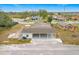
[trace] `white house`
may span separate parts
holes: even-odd
[[[32,16],[31,19],[36,21],[37,20],[41,20],[43,18],[39,16]]]
[[[18,36],[18,39],[21,39],[21,40],[23,39],[26,40],[26,39],[32,39],[32,41],[35,41],[35,40],[41,40],[42,41],[42,40],[45,40],[45,41],[61,42],[62,43],[61,39],[55,38],[54,34],[55,34],[55,32],[54,29],[52,29],[52,27],[50,26],[50,24],[47,24],[47,23],[39,23],[39,24],[34,24],[28,27],[26,26],[20,32],[18,32],[18,34],[15,35],[13,34],[9,36],[10,38],[14,38],[15,36]],[[20,34],[18,35],[18,34]],[[12,36],[13,35],[13,36]],[[11,37],[10,37],[11,36]],[[16,38],[17,38],[17,37]]]
[[[52,17],[57,20],[61,21],[65,21],[67,18],[67,17],[60,15],[53,15]]]
[[[20,39],[33,39],[31,40],[35,39],[33,40],[37,39],[35,40],[39,39],[42,40],[43,39],[47,40],[45,39],[50,39],[55,38],[54,35],[54,30],[52,30],[52,26],[51,28],[50,24],[42,23],[40,24],[35,24],[29,27],[30,28],[25,27],[22,31],[20,37]]]
[[[15,22],[19,23],[20,22],[24,22],[25,19],[17,18],[12,18],[12,21]]]
[[[59,42],[62,43],[62,40],[59,38],[55,38],[55,37],[54,33],[55,35],[55,30],[51,28],[53,27],[50,26],[50,24],[44,23],[39,23],[35,24],[27,28],[26,26],[23,30],[22,30],[19,38],[22,39],[32,39],[32,41],[42,40],[40,41],[44,40],[45,41],[51,41],[55,43]]]

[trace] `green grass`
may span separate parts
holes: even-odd
[[[22,40],[14,39],[7,39],[9,40],[0,41],[0,44],[22,44],[27,43],[25,44],[30,43],[33,41],[30,39],[25,40],[21,39]]]

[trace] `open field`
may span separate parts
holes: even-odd
[[[62,39],[63,43],[66,44],[74,44],[79,45],[79,26],[75,32],[73,32],[68,30],[64,30],[58,27],[60,26],[57,25],[55,25],[53,26],[56,31],[56,36]]]

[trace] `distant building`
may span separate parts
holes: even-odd
[[[26,19],[15,18],[12,18],[12,21],[15,22],[20,23],[18,22],[22,22]]]
[[[39,16],[32,16],[32,18],[31,16],[32,20],[40,20],[42,18]]]
[[[56,20],[63,21],[64,21],[68,18],[61,15],[53,15],[52,18]]]

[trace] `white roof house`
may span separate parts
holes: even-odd
[[[50,24],[42,23],[40,24],[35,24],[31,26],[28,28],[25,27],[22,31],[21,34],[20,38],[23,39],[50,39],[55,38],[53,34],[54,34],[54,30],[52,30],[52,26],[51,28]]]
[[[31,26],[28,28],[25,27],[21,32],[20,39],[32,39],[32,41],[40,40],[51,41],[55,43],[59,42],[62,43],[61,39],[55,38],[54,33],[55,35],[55,30],[51,28],[53,27],[50,26],[50,24],[44,23],[38,23],[40,24],[35,24]]]
[[[40,20],[42,18],[39,16],[32,16],[32,18],[31,16],[32,20]]]
[[[58,20],[62,20],[63,21],[67,19],[67,17],[60,15],[53,15],[53,19],[54,18]]]
[[[23,39],[26,40],[26,39],[32,39],[32,41],[42,40],[41,41],[44,40],[44,41],[61,42],[62,43],[61,39],[55,38],[54,34],[55,34],[55,30],[54,29],[52,29],[52,27],[50,26],[50,24],[47,24],[47,23],[40,23],[40,24],[35,24],[28,27],[26,26],[20,31],[15,34],[14,32],[13,34],[8,36],[8,38],[15,38],[15,37],[19,39]],[[17,37],[16,36],[17,36]]]
[[[26,19],[24,19],[16,18],[12,18],[13,23],[14,22],[19,22],[17,23],[22,22]]]

